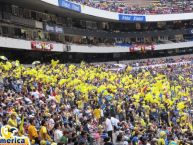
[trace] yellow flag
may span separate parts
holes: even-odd
[[[21,123],[19,129],[19,134],[20,136],[24,134],[24,114],[22,117]]]

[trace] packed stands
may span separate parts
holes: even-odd
[[[191,0],[182,0],[184,1],[178,0],[173,1],[171,0],[141,0],[137,1],[133,0],[127,0],[109,1],[94,1],[76,0],[71,0],[74,2],[93,7],[104,10],[121,13],[130,14],[163,14],[182,13],[188,13],[192,12],[193,8],[193,1]]]
[[[182,57],[177,59],[169,58],[144,61],[136,63],[130,63],[124,70],[116,71],[109,70],[118,68],[117,64],[87,64],[83,62],[77,65],[71,64],[59,64],[59,61],[52,60],[50,64],[42,64],[38,61],[34,62],[32,66],[24,66],[17,60],[13,62],[9,61],[0,56],[2,60],[0,64],[0,127],[5,128],[8,124],[10,129],[15,128],[15,135],[24,136],[28,136],[31,144],[48,145],[58,145],[62,144],[69,145],[130,145],[143,144],[152,145],[167,142],[167,144],[191,144],[193,137],[192,133],[193,129],[192,122],[193,118],[192,93],[192,62],[192,57]],[[150,67],[155,64],[158,66]],[[119,64],[119,67],[123,66]]]

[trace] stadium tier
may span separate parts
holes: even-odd
[[[167,14],[157,15],[137,15],[135,14],[129,15],[106,11],[90,7],[69,1],[61,0],[34,0],[33,2],[29,0],[13,1],[15,0],[0,0],[1,5],[0,6],[0,47],[5,48],[0,52],[9,55],[6,48],[21,50],[19,54],[23,54],[27,50],[31,52],[44,51],[62,53],[68,52],[67,57],[74,58],[74,53],[111,54],[111,56],[105,58],[117,59],[138,58],[142,53],[144,58],[145,57],[159,56],[163,54],[174,55],[182,53],[191,53],[193,44],[193,23],[192,21],[193,17],[192,13]],[[151,5],[153,3],[149,2],[145,4]],[[92,57],[98,57],[96,55]]]

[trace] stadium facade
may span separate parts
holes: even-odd
[[[19,59],[24,62],[35,60],[39,60],[44,61],[55,57],[65,62],[79,62],[81,59],[89,62],[94,61],[102,61],[123,60],[141,58],[157,57],[170,55],[189,54],[193,52],[193,13],[187,13],[153,14],[126,14],[108,11],[95,8],[70,1],[62,0],[0,0],[0,45],[1,49],[0,54],[6,55],[12,59]]]

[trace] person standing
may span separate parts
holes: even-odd
[[[111,121],[111,117],[109,116],[107,116],[105,122],[105,128],[107,132],[109,137],[110,137],[112,142],[113,142],[113,126]]]
[[[37,130],[35,126],[35,122],[34,119],[31,119],[30,122],[30,124],[28,128],[28,134],[30,141],[33,141],[31,142],[35,141],[35,144],[39,144],[38,134]]]
[[[59,123],[58,123],[56,124],[55,125],[55,129],[54,136],[54,140],[56,143],[60,143],[60,141],[63,135],[63,132],[61,131],[61,127]]]
[[[166,126],[170,126],[169,121],[169,113],[165,110],[167,109],[162,109],[160,114],[160,118],[163,123],[164,121],[164,123],[168,125]]]
[[[100,120],[101,116],[101,110],[99,106],[98,106],[94,109],[93,113],[94,117],[98,122]]]
[[[49,118],[47,124],[48,122],[48,130],[50,133],[51,129],[52,131],[55,125],[55,122],[53,118],[54,118],[54,115],[53,115],[49,116]]]

